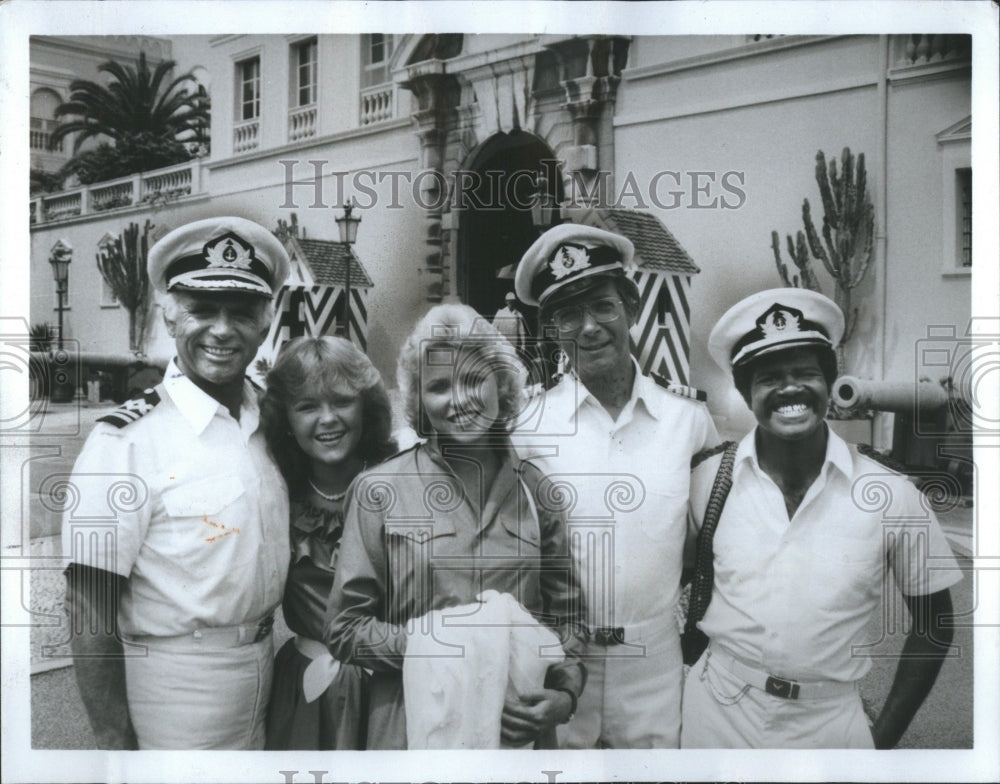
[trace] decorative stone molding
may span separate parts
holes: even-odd
[[[561,84],[565,91],[565,101],[561,106],[571,115],[573,144],[561,152],[566,192],[575,196],[590,194],[589,204],[602,203],[605,199],[604,188],[613,188],[610,177],[598,178],[598,169],[613,173],[613,113],[622,70],[626,63],[630,39],[621,37],[590,36],[554,42],[546,47],[555,54],[562,72]],[[601,150],[612,159],[601,161]],[[578,187],[573,187],[574,179]]]
[[[444,61],[434,59],[408,65],[405,70],[405,78],[398,84],[413,93],[417,101],[417,108],[411,115],[420,144],[420,184],[421,202],[425,207],[425,232],[424,241],[427,248],[422,271],[425,277],[426,299],[433,302],[440,302],[449,292],[449,277],[441,249],[442,243],[441,217],[448,198],[444,168],[446,142],[449,128],[456,126],[457,108],[461,90],[457,79],[446,71]]]
[[[411,117],[420,144],[421,192],[426,209],[426,258],[423,264],[428,300],[439,301],[456,295],[449,286],[454,275],[456,245],[454,234],[460,222],[442,188],[450,187],[453,171],[470,164],[481,145],[497,134],[523,130],[540,138],[554,153],[561,165],[565,193],[586,193],[588,204],[603,204],[606,189],[614,188],[609,176],[597,177],[599,170],[613,171],[613,117],[615,101],[631,38],[597,35],[593,36],[544,36],[524,38],[485,53],[444,52],[438,40],[407,40],[393,58],[392,68],[396,84],[412,92],[417,105]]]

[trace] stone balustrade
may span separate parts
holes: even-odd
[[[303,107],[299,107],[290,111],[289,116],[288,138],[289,142],[293,142],[313,137],[317,131],[317,108],[314,103]]]
[[[366,126],[395,118],[395,86],[391,82],[362,90],[360,96],[360,126]]]
[[[894,66],[898,68],[909,66],[970,59],[971,55],[971,36],[956,34],[911,34],[896,36]]]
[[[233,129],[233,154],[239,154],[255,150],[259,145],[259,119],[244,121],[236,124]]]
[[[203,192],[201,161],[197,159],[185,163],[127,177],[93,184],[54,194],[43,194],[30,200],[30,223],[35,225],[111,211],[159,201],[165,201]]]

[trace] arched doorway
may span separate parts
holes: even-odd
[[[535,223],[532,206],[538,203],[539,181],[544,182],[550,204],[557,204],[562,198],[562,188],[557,159],[545,143],[531,133],[515,130],[509,133],[498,133],[487,140],[472,158],[467,170],[456,175],[456,205],[460,211],[456,280],[456,291],[461,300],[489,318],[503,305],[505,293],[513,290],[514,272],[521,257],[542,231]],[[534,329],[535,313],[525,308],[524,313],[530,328]]]

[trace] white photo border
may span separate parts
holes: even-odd
[[[661,34],[794,33],[884,33],[929,30],[973,35],[974,204],[976,238],[972,314],[998,318],[997,172],[998,168],[998,28],[995,2],[678,2],[674,3],[442,2],[285,2],[255,1],[91,2],[13,0],[0,7],[0,107],[0,235],[4,238],[0,276],[0,316],[27,318],[29,233],[24,207],[28,196],[28,40],[30,35],[85,35],[229,33],[492,32],[584,32]],[[975,747],[969,750],[869,752],[855,751],[728,751],[444,752],[122,752],[44,751],[31,749],[28,628],[5,625],[19,609],[21,562],[3,552],[3,777],[4,781],[257,782],[314,782],[312,771],[326,771],[320,781],[429,781],[738,780],[995,781],[1000,777],[998,703],[1000,697],[997,599],[1000,595],[1000,556],[983,563],[975,640]],[[988,479],[977,488],[976,508],[982,520],[997,519],[999,484]],[[21,507],[17,471],[3,474],[3,520]],[[979,443],[974,454],[981,478],[999,477],[997,449]],[[979,553],[1000,554],[996,527],[980,525]],[[0,442],[6,465],[18,465],[28,458],[26,445]],[[27,399],[27,389],[5,380],[3,395],[13,407]],[[986,391],[988,405],[997,406],[996,372]]]

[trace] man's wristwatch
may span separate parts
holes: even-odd
[[[571,708],[569,716],[561,723],[565,724],[571,721],[574,717],[577,709],[578,699],[575,693],[571,689],[564,687],[557,687],[552,689],[566,694],[571,698]]]

